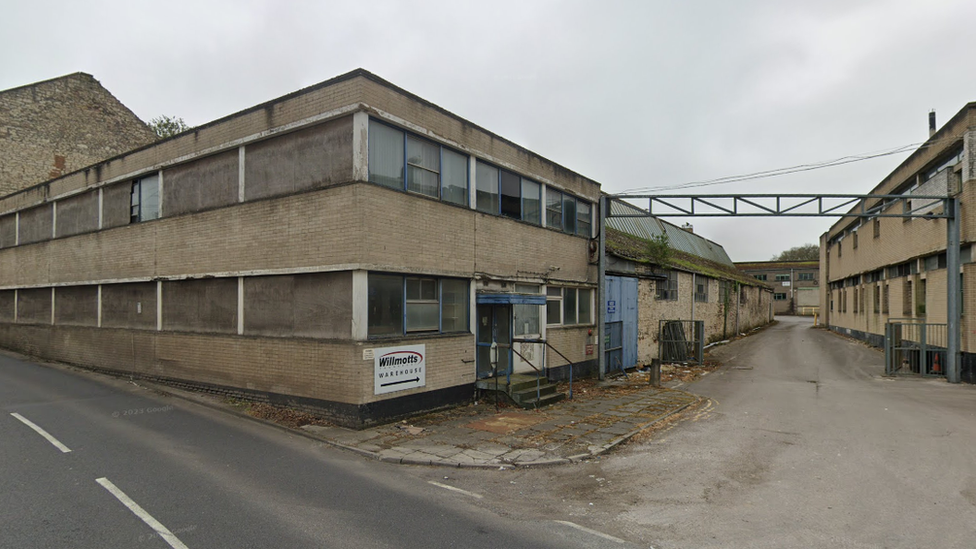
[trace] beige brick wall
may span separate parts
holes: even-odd
[[[420,340],[401,340],[400,344],[424,343],[427,351],[426,387],[373,396],[373,361],[362,360],[364,348],[375,348],[396,345],[393,341],[371,342],[367,345],[345,342],[179,333],[66,326],[47,327],[0,324],[0,346],[19,349],[42,358],[98,368],[283,394],[351,404],[360,404],[404,396],[420,392],[474,383],[475,365],[463,362],[474,360],[474,341],[471,335],[449,336]]]

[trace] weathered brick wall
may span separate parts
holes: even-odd
[[[88,74],[76,73],[62,77],[0,92],[0,196],[58,177],[135,148],[154,142],[157,137],[145,124]]]
[[[745,286],[746,303],[738,303],[739,296],[732,289],[727,308],[721,299],[719,280],[705,277],[708,282],[708,300],[704,302],[694,302],[694,317],[692,317],[693,289],[693,277],[691,273],[678,270],[678,299],[674,301],[656,300],[656,281],[641,279],[638,284],[638,363],[647,364],[659,356],[658,338],[661,320],[704,320],[705,337],[706,344],[736,335],[736,314],[738,314],[738,329],[740,333],[768,323],[772,293],[757,287]],[[698,284],[704,278],[697,274],[694,278]]]

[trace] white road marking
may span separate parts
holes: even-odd
[[[479,499],[483,498],[483,496],[479,494],[467,491],[459,488],[434,481],[427,481],[432,485],[452,491],[460,493]]]
[[[164,540],[174,549],[188,549],[173,533],[149,514],[110,481],[107,478],[103,477],[95,480],[107,490],[139,518],[153,529]]]
[[[625,540],[579,525],[572,522],[556,520],[554,522],[572,527],[599,537],[621,544],[626,543]]]
[[[17,413],[11,413],[11,415],[32,429],[43,437],[49,442],[64,453],[68,453],[72,451],[43,429],[29,420]]]

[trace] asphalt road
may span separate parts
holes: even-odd
[[[481,493],[450,491],[452,480],[439,475],[430,479],[417,478],[408,468],[367,460],[278,429],[157,394],[126,382],[57,368],[43,367],[0,355],[0,529],[0,548],[120,547],[173,548],[315,547],[396,548],[466,547],[625,547],[595,531],[584,531],[560,517],[526,519],[490,512]]]
[[[488,475],[482,472],[464,472],[458,486],[479,487],[494,501],[510,496],[506,512],[523,517],[571,516],[574,521],[655,549],[739,548],[976,548],[976,386],[950,384],[937,380],[883,378],[883,353],[813,327],[809,319],[780,317],[776,326],[713,351],[726,365],[697,382],[680,388],[710,398],[707,403],[643,444],[630,443],[606,458],[576,466]]]

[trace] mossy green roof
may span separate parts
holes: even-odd
[[[683,251],[672,249],[667,265],[657,265],[662,268],[688,271],[718,279],[735,281],[745,285],[770,289],[770,286],[733,267],[693,255]],[[607,227],[606,249],[609,254],[644,265],[656,265],[652,258],[649,249],[651,241],[611,228]]]

